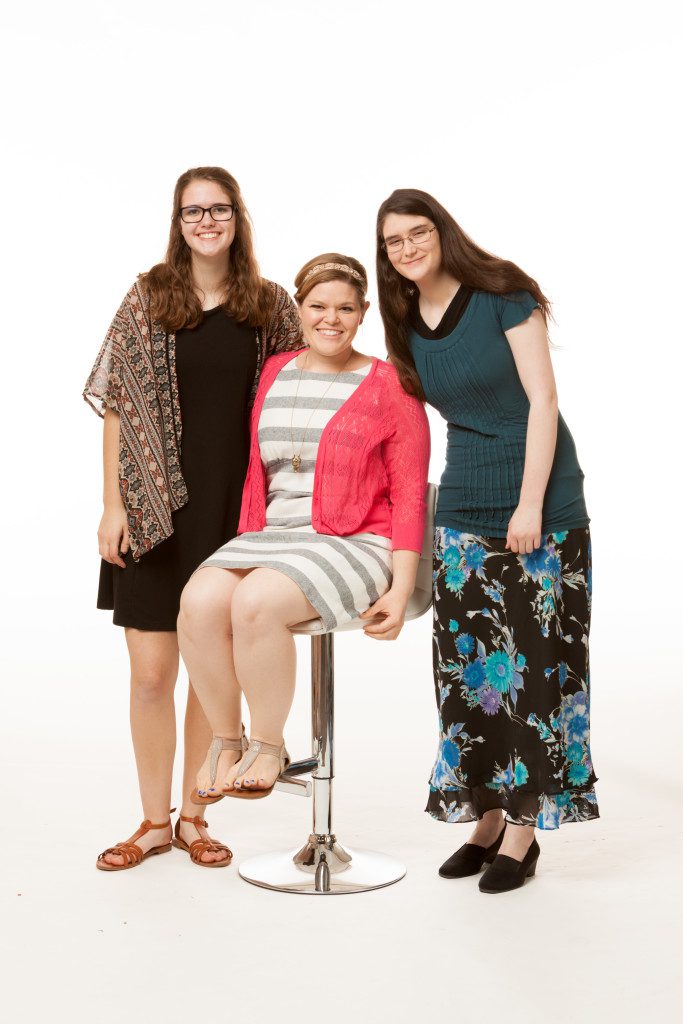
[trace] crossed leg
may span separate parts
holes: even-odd
[[[214,736],[239,739],[242,730],[241,691],[234,672],[231,612],[232,595],[244,574],[229,572],[213,567],[199,569],[191,578],[182,593],[178,626],[178,643],[197,697]],[[210,757],[208,752],[196,776],[197,790],[218,793],[225,786],[226,773],[240,758],[241,754],[228,749],[221,752],[218,762],[216,779],[212,781],[210,773]],[[198,673],[197,681],[193,676],[194,671]]]
[[[178,628],[179,645],[196,692],[214,735],[235,738],[241,734],[241,721],[236,694],[243,692],[249,705],[251,738],[279,746],[283,743],[283,730],[294,696],[296,661],[294,639],[288,627],[305,620],[317,617],[317,613],[296,583],[279,571],[264,568],[242,571],[206,567],[195,573],[183,591]],[[215,783],[211,784],[208,756],[197,777],[197,789],[207,791],[233,788],[238,772],[237,757],[228,750],[220,755]],[[269,788],[274,782],[280,769],[274,755],[261,753],[250,768],[248,779],[238,779],[237,787]]]

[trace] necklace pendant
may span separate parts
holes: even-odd
[[[291,458],[292,465],[294,472],[299,472],[301,465],[301,457],[297,454]]]

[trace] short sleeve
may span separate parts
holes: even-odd
[[[495,296],[495,302],[501,329],[505,332],[519,325],[529,318],[535,309],[540,308],[539,304],[528,291],[521,290],[502,295]]]
[[[83,398],[102,417],[108,407],[120,413],[122,389],[122,379],[126,341],[131,332],[131,304],[135,295],[133,286],[124,299],[115,316],[108,330],[85,386]]]
[[[300,348],[303,343],[303,335],[301,323],[296,305],[286,291],[280,286],[275,284],[275,298],[272,315],[266,329],[266,356]]]

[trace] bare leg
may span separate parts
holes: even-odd
[[[191,682],[190,681],[184,725],[184,757],[182,814],[189,817],[204,816],[205,808],[198,807],[190,801],[190,794],[195,785],[198,770],[205,758],[207,748],[211,742],[212,734],[209,724],[202,710]],[[209,840],[209,834],[204,826],[181,821],[179,828],[180,837],[189,845],[200,837]],[[201,857],[202,862],[209,862],[223,860],[229,855],[224,852],[216,852],[206,851]]]
[[[504,825],[502,809],[494,809],[484,813],[482,817],[476,824],[474,831],[466,842],[486,847],[490,846],[498,837]]]
[[[242,730],[241,691],[234,670],[231,613],[232,594],[244,575],[213,567],[205,567],[194,574],[182,594],[178,630],[180,648],[201,709],[192,710],[193,716],[205,715],[207,723],[201,743],[198,736],[186,758],[186,780],[184,799],[187,809],[182,813],[198,813],[189,800],[189,794],[196,783],[198,789],[220,791],[223,787],[227,771],[239,760],[240,754],[229,750],[221,752],[215,784],[211,784],[207,751],[212,735],[238,739]]]
[[[176,743],[174,692],[179,660],[177,636],[176,632],[154,632],[126,629],[126,637],[131,663],[130,722],[143,807],[143,816],[155,823],[166,821],[170,810],[173,765]],[[190,687],[185,724],[185,763],[194,766],[192,778],[205,752],[211,736],[209,726]],[[144,852],[156,845],[164,845],[171,840],[171,826],[165,830],[154,830],[135,841]],[[198,838],[198,834],[208,839],[207,831],[181,822],[181,835],[188,844]],[[197,811],[184,793],[183,814],[194,815]],[[201,858],[205,861],[222,860],[228,854],[207,852]],[[123,864],[122,856],[111,854],[104,859],[113,864]]]
[[[193,816],[198,813],[197,806],[191,803],[190,794],[195,786],[197,773],[205,758],[207,749],[212,739],[212,732],[208,721],[202,709],[191,681],[188,691],[184,728],[184,753],[182,815]]]
[[[232,601],[232,618],[234,633],[234,661],[237,677],[249,705],[251,738],[278,745],[282,744],[284,727],[294,695],[296,666],[294,639],[288,627],[302,621],[317,617],[317,613],[298,586],[289,577],[275,570],[260,568],[254,570],[236,587]],[[276,757],[261,753],[249,770],[249,777],[237,785],[267,788],[274,783],[279,771]],[[238,771],[233,770],[228,776],[229,787]]]
[[[172,632],[153,632],[125,629],[131,665],[130,721],[144,817],[156,824],[168,820],[170,806],[172,774],[176,737],[174,703],[174,689],[178,668],[178,650],[176,634]],[[153,830],[136,842],[145,852],[153,846],[167,844],[170,840],[171,832],[170,825],[168,830]],[[112,864],[123,864],[123,857],[111,854],[105,859]]]
[[[499,852],[504,855],[511,857],[521,862],[524,858],[534,840],[535,830],[534,826],[517,825],[508,823],[506,830],[504,839]]]
[[[500,853],[521,861],[524,857],[533,840],[535,831],[534,826],[524,826],[508,823],[506,829],[504,838],[500,848]],[[486,812],[477,823],[475,829],[467,842],[486,847],[492,844],[498,837],[503,826],[503,810],[495,809]]]
[[[131,661],[130,721],[144,815],[154,823],[166,821],[170,809],[172,774],[176,742],[174,691],[178,670],[179,658],[176,634],[171,632],[149,632],[126,628],[126,639]]]

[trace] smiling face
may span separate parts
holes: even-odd
[[[382,234],[385,244],[393,239],[403,238],[404,244],[397,252],[392,252],[387,249],[386,255],[391,264],[399,274],[418,285],[427,278],[437,274],[441,271],[442,255],[438,231],[434,229],[428,236],[427,240],[416,245],[406,237],[410,233],[414,233],[420,229],[434,228],[434,224],[429,218],[419,215],[389,213],[382,226]]]
[[[361,306],[356,288],[344,281],[332,280],[315,285],[302,301],[299,308],[305,340],[313,352],[326,359],[335,359],[345,353],[350,354],[354,338],[368,307],[368,302]]]
[[[182,192],[181,207],[198,206],[207,210],[200,221],[196,223],[187,223],[179,218],[182,235],[191,251],[198,256],[206,258],[226,257],[235,235],[237,213],[233,212],[232,218],[227,221],[215,221],[208,210],[211,206],[218,204],[234,205],[231,196],[216,182],[203,179],[194,179]]]

